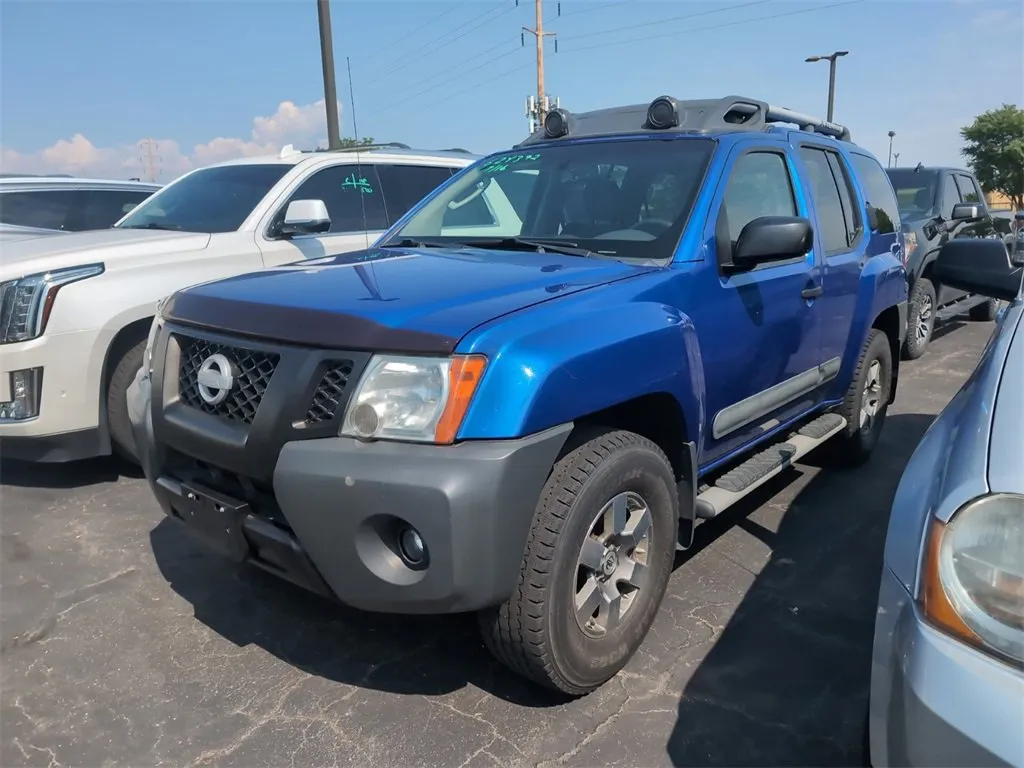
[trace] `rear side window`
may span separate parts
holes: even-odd
[[[19,192],[7,192],[0,195],[0,222],[8,224],[53,229],[63,229],[68,218],[76,204],[81,192],[77,190],[32,190]]]
[[[441,184],[450,178],[452,171],[449,167],[430,166],[377,164],[376,169],[389,221],[393,224],[420,201]]]
[[[852,202],[854,197],[840,159],[837,153],[803,145],[799,151],[809,173],[811,192],[814,200],[819,231],[827,255],[849,251],[859,235],[859,216]]]
[[[84,198],[80,209],[76,211],[67,228],[75,230],[91,230],[109,228],[137,205],[151,195],[149,191],[118,190],[89,190],[84,193]]]
[[[867,204],[873,208],[876,215],[878,234],[891,234],[900,228],[899,206],[889,178],[875,158],[851,152],[852,163],[862,183],[867,200]]]

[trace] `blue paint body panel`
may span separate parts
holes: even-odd
[[[475,248],[381,248],[436,197],[488,158],[459,172],[409,211],[367,251],[286,266],[193,287],[189,292],[251,309],[263,305],[367,319],[382,327],[412,330],[452,339],[452,352],[485,354],[489,362],[458,433],[459,440],[520,438],[650,394],[679,406],[667,417],[682,417],[685,439],[694,443],[700,472],[705,472],[755,448],[795,420],[837,404],[847,389],[872,324],[907,300],[902,231],[884,235],[869,230],[865,187],[850,160],[850,153],[869,154],[859,147],[803,131],[774,129],[707,136],[642,135],[565,140],[560,145],[604,141],[712,141],[711,155],[671,260],[630,263],[607,258]],[[785,158],[799,215],[809,220],[816,231],[813,246],[803,257],[742,272],[724,271],[718,263],[716,225],[731,171],[739,159],[752,150],[774,152]],[[803,145],[836,151],[854,187],[852,204],[863,227],[846,252],[825,254]],[[758,399],[781,383],[829,369],[821,383],[788,398],[750,421],[716,429],[716,417],[742,400]],[[820,295],[806,300],[800,292],[821,287]]]

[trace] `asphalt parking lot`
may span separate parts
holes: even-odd
[[[636,658],[621,675],[589,698],[566,702],[520,681],[491,660],[478,640],[473,619],[369,615],[342,609],[252,569],[231,567],[162,517],[143,481],[109,460],[56,468],[2,464],[2,582],[0,586],[2,689],[0,765],[443,766],[857,765],[862,763],[862,737],[876,593],[889,504],[905,462],[932,419],[970,374],[993,327],[991,323],[957,323],[939,330],[925,358],[904,365],[898,396],[872,463],[853,471],[822,470],[809,460],[699,530],[696,547],[681,555],[659,618]]]

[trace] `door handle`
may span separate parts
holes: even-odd
[[[801,297],[804,299],[812,299],[818,297],[823,293],[823,288],[820,284],[812,287],[806,288],[801,291]]]

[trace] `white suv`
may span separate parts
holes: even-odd
[[[478,158],[463,151],[416,151],[402,145],[381,145],[350,150],[302,152],[286,146],[278,156],[240,159],[192,171],[172,182],[130,212],[111,229],[5,242],[0,263],[0,455],[38,461],[59,462],[116,452],[134,461],[135,450],[126,410],[125,391],[139,368],[156,304],[162,298],[189,285],[316,257],[329,256],[366,248],[425,195]]]

